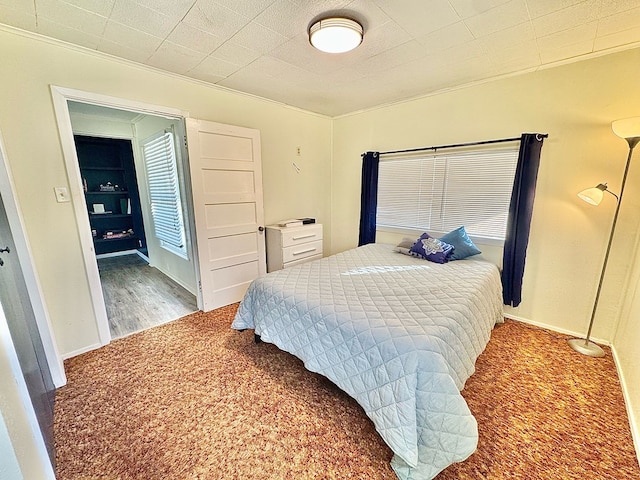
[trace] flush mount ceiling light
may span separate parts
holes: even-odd
[[[362,42],[363,36],[363,28],[361,24],[351,19],[338,17],[332,17],[319,20],[312,24],[309,30],[309,35],[310,43],[318,50],[329,53],[343,53],[354,49]]]

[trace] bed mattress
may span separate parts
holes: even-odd
[[[263,341],[271,343],[301,359],[308,370],[322,374],[355,399],[373,422],[378,432],[394,453],[391,465],[400,479],[431,479],[450,464],[466,459],[476,448],[478,438],[477,425],[460,391],[474,370],[475,361],[487,344],[494,323],[502,321],[502,295],[498,268],[489,262],[471,259],[438,264],[400,254],[394,251],[392,245],[371,244],[319,260],[269,274],[253,281],[242,301],[232,325],[236,329],[254,329]]]

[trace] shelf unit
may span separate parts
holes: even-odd
[[[130,141],[125,140],[74,135],[79,164],[85,191],[85,199],[93,236],[95,253],[100,254],[136,249],[146,254],[146,244],[133,155]],[[110,184],[115,191],[101,191],[100,186]],[[108,238],[109,234],[119,235],[124,232],[132,232],[128,236]],[[101,205],[106,213],[94,213],[97,209],[96,205]]]

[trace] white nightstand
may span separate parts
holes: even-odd
[[[281,227],[274,225],[270,225],[266,227],[266,239],[267,271],[271,272],[321,258],[323,253],[322,230],[322,224],[316,223],[293,227]]]

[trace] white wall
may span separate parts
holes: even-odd
[[[0,75],[3,87],[0,91],[0,129],[3,133],[8,161],[12,167],[18,200],[21,206],[27,232],[60,352],[64,355],[100,343],[92,307],[72,204],[55,202],[53,187],[68,185],[60,141],[51,98],[50,84],[188,111],[191,117],[259,129],[261,133],[265,218],[267,223],[294,216],[314,216],[326,225],[326,247],[329,251],[331,119],[250,96],[207,86],[200,83],[49,41],[0,27]],[[300,174],[291,166],[294,160],[301,168]],[[297,146],[302,154],[296,157]]]
[[[184,258],[167,250],[161,246],[160,241],[155,237],[153,219],[151,212],[148,185],[141,145],[149,137],[167,128],[173,128],[180,138],[181,127],[179,121],[150,116],[146,116],[135,123],[136,141],[134,147],[136,151],[136,169],[144,220],[145,233],[150,264],[181,285],[194,295],[197,295],[197,284],[195,272],[196,267],[190,243],[188,250],[188,258]],[[181,191],[182,201],[186,203],[185,191]],[[181,159],[179,155],[177,163],[182,164]],[[188,168],[184,168],[183,172],[188,173]]]
[[[77,103],[71,102],[69,109],[69,113],[74,134],[90,136],[118,138],[123,139],[133,139],[134,135],[133,124],[128,121],[96,115],[78,112],[74,109]]]
[[[632,266],[629,284],[625,297],[625,302],[620,321],[613,342],[613,347],[616,353],[621,380],[626,394],[627,409],[629,413],[637,453],[640,459],[640,350],[639,346],[640,338],[640,245],[636,245],[635,255],[630,255],[629,259]],[[640,159],[640,152],[636,152],[636,164]]]
[[[640,90],[636,87],[640,72],[640,50],[634,50],[468,87],[335,119],[332,192],[332,252],[339,252],[357,244],[360,195],[361,153],[368,150],[389,150],[517,136],[524,132],[548,133],[542,152],[523,289],[523,300],[519,308],[507,308],[507,314],[565,331],[586,334],[615,204],[609,195],[597,209],[576,198],[577,191],[607,180],[612,191],[619,191],[627,150],[627,143],[613,134],[610,127],[611,120],[640,115]],[[614,247],[593,333],[595,338],[611,341],[615,330],[621,299],[621,288],[628,272],[628,252],[632,250],[640,213],[640,190],[633,187],[640,184],[640,164],[630,172]]]

